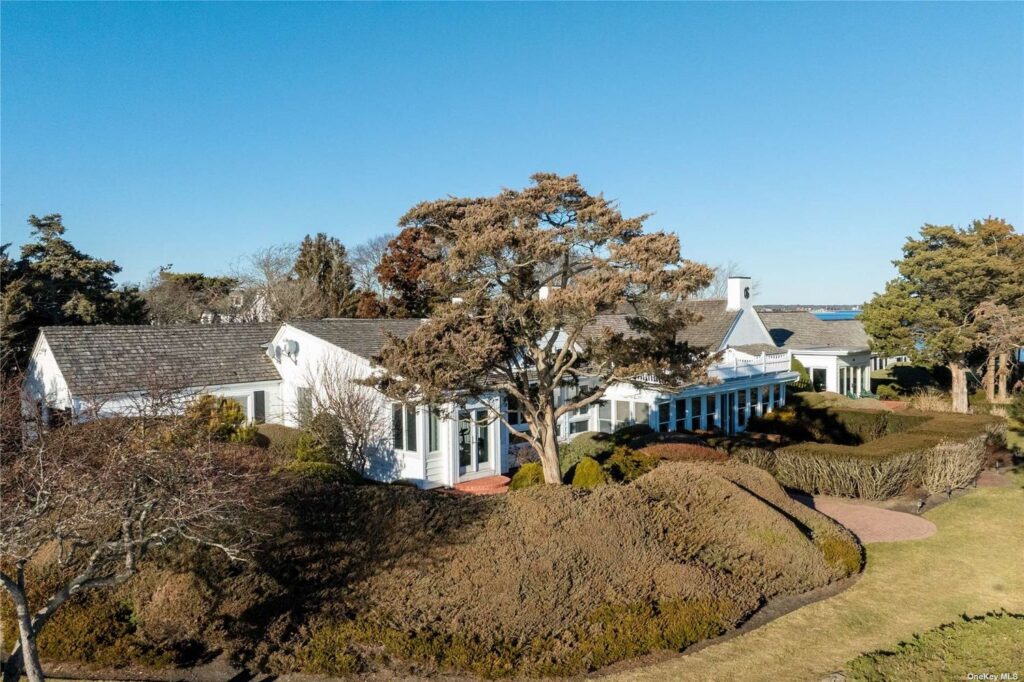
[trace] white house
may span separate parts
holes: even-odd
[[[845,320],[823,321],[810,312],[771,312],[761,311],[760,315],[770,329],[774,341],[778,346],[789,350],[794,358],[806,367],[815,390],[826,390],[857,398],[871,393],[870,375],[874,365],[867,335],[860,320]]]
[[[45,419],[59,410],[71,418],[84,419],[112,414],[133,414],[155,390],[174,386],[184,398],[203,392],[237,399],[250,421],[297,425],[316,405],[321,387],[316,381],[325,368],[352,381],[366,378],[376,370],[373,361],[390,334],[402,337],[413,332],[424,320],[323,319],[274,324],[43,327],[34,347],[25,384],[27,398],[43,406]],[[753,415],[765,414],[786,402],[786,385],[799,377],[790,368],[790,351],[775,344],[769,329],[752,304],[748,278],[731,278],[726,300],[684,302],[699,318],[679,333],[679,341],[720,353],[707,381],[670,392],[654,384],[619,384],[611,386],[601,402],[561,418],[560,437],[565,440],[585,431],[610,431],[628,424],[647,424],[658,431],[719,430],[728,433],[742,432]],[[380,481],[407,480],[427,489],[507,472],[513,464],[512,447],[521,442],[492,413],[499,410],[515,428],[525,428],[515,404],[497,392],[480,402],[434,406],[393,404],[376,392],[389,422],[381,445],[372,452],[367,475]],[[609,326],[627,331],[626,315],[602,315],[595,321],[594,330]]]

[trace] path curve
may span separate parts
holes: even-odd
[[[844,499],[825,496],[814,496],[813,498],[797,497],[799,501],[832,518],[855,534],[863,544],[879,542],[895,542],[927,538],[936,532],[936,525],[928,519],[913,514],[885,509]]]

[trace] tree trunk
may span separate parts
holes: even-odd
[[[545,484],[562,484],[562,478],[558,456],[557,427],[553,408],[549,406],[545,411],[543,433],[539,434],[542,448],[539,453],[544,474]]]
[[[1010,402],[1007,394],[1008,376],[1008,370],[1009,366],[1007,353],[999,353],[997,364],[996,382],[998,391],[997,398],[998,402],[1003,403]]]
[[[16,612],[19,631],[19,640],[7,660],[4,669],[3,682],[17,682],[23,673],[30,682],[45,682],[36,644],[36,634],[33,628],[31,615],[28,610],[27,603],[16,599]]]
[[[969,411],[968,393],[967,380],[967,368],[962,360],[958,360],[947,365],[952,374],[952,412],[967,414]]]
[[[987,359],[985,377],[986,400],[990,403],[995,402],[996,368],[996,358],[994,353],[990,352]]]

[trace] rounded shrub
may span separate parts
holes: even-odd
[[[584,457],[590,457],[600,462],[610,455],[616,446],[609,438],[607,434],[596,432],[585,432],[578,435],[572,440],[561,445],[559,451],[559,463],[562,476],[567,482],[571,481],[573,467]]]
[[[619,482],[630,482],[654,469],[658,463],[657,458],[646,455],[627,447],[623,446],[616,449],[607,459],[604,463],[604,467],[612,479]]]
[[[901,397],[899,392],[892,384],[879,384],[875,390],[877,397],[882,400],[897,400]]]
[[[538,462],[529,462],[522,465],[512,478],[509,486],[511,490],[518,490],[542,484],[544,483],[543,466]]]
[[[185,434],[193,437],[198,434],[217,441],[228,441],[245,421],[245,415],[241,405],[236,400],[205,394],[200,394],[186,408],[184,416],[185,426],[191,433]]]
[[[576,464],[574,475],[572,481],[572,486],[580,488],[594,488],[608,483],[608,476],[597,461],[589,457],[584,457]]]

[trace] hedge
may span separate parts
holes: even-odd
[[[748,448],[735,453],[741,460],[770,471],[783,485],[808,492],[874,499],[885,499],[919,488],[931,494],[966,486],[977,476],[985,457],[988,432],[998,421],[988,416],[942,413],[892,415],[885,421],[886,429],[908,427],[906,431],[881,436],[858,445],[809,442],[795,444],[772,451]],[[868,416],[849,421],[868,428],[872,418]]]

